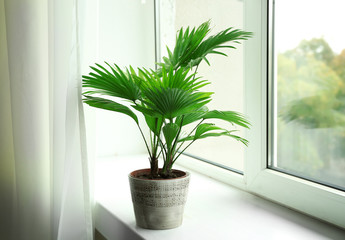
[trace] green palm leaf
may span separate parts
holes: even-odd
[[[208,112],[208,108],[205,106],[204,106],[199,109],[198,108],[195,112],[191,112],[186,114],[182,116],[179,116],[177,117],[175,122],[176,124],[184,126],[194,122],[198,121],[202,119],[206,112]],[[181,122],[182,120],[182,124]]]
[[[165,140],[167,145],[167,149],[171,149],[172,144],[177,135],[179,131],[179,126],[177,124],[173,123],[167,123],[163,128],[163,132]]]
[[[102,66],[98,64],[95,65],[98,67],[89,67],[95,72],[90,72],[88,76],[83,76],[83,87],[88,89],[84,93],[84,95],[95,94],[99,94],[111,96],[118,97],[133,101],[139,100],[141,95],[140,90],[132,76],[128,70],[126,72],[122,71],[116,64],[113,68],[110,64],[106,63],[110,67],[111,72]]]
[[[179,139],[179,142],[190,141],[194,141],[205,138],[212,137],[227,136],[235,139],[236,140],[241,142],[247,146],[248,146],[248,142],[247,140],[243,138],[233,134],[236,130],[231,131],[218,127],[213,124],[209,123],[203,123],[205,124],[200,124],[197,128],[194,135],[189,136]]]
[[[195,111],[184,115],[182,126],[204,119],[202,120],[209,119],[217,119],[221,120],[226,121],[234,125],[238,125],[246,128],[250,128],[250,124],[243,115],[237,112],[233,111],[220,111],[216,110],[208,111],[207,107],[205,106]],[[178,116],[175,123],[180,124],[181,122],[182,116]]]
[[[239,30],[240,29],[227,28],[229,29],[224,30],[213,36],[211,36],[200,44],[199,46],[193,54],[192,59],[194,59],[200,62],[204,59],[205,59],[208,54],[217,54],[225,56],[227,56],[225,53],[218,51],[224,48],[236,48],[232,45],[227,44],[230,43],[228,42],[236,43],[240,43],[237,41],[241,40],[245,40],[252,36],[252,33]],[[208,65],[210,65],[209,62]]]
[[[159,135],[159,133],[163,123],[163,119],[160,117],[153,117],[152,115],[144,113],[145,119],[145,120],[147,124],[150,129],[154,134]]]
[[[218,119],[226,121],[232,124],[234,124],[247,128],[251,127],[250,126],[250,124],[243,115],[237,112],[233,111],[223,111],[213,110],[206,113],[202,116],[204,120],[205,119]]]
[[[191,92],[196,91],[205,86],[211,83],[206,80],[201,80],[193,74],[189,74],[191,69],[180,68],[175,70],[171,67],[167,68],[164,65],[160,70],[160,74],[153,70],[139,69],[139,73],[140,73],[142,77],[134,76],[138,83],[140,82],[140,88],[144,91],[148,89],[159,88],[176,88]]]
[[[227,48],[235,48],[232,43],[239,43],[239,40],[245,40],[252,36],[252,33],[243,31],[238,29],[229,28],[220,32],[213,36],[211,36],[206,39],[207,34],[210,32],[210,20],[200,25],[197,29],[193,28],[190,32],[188,27],[184,32],[183,28],[180,29],[176,38],[176,44],[173,52],[172,53],[168,47],[168,57],[163,58],[164,63],[158,64],[160,66],[173,67],[173,69],[177,69],[180,67],[187,67],[191,68],[200,64],[201,61],[204,60],[209,64],[209,63],[206,57],[209,54],[216,54],[228,56],[220,50]]]
[[[185,114],[189,112],[193,112],[199,109],[210,101],[210,95],[213,93],[205,92],[197,92],[191,93],[187,91],[181,89],[173,88],[163,88],[159,89],[149,89],[144,92],[145,98],[143,102],[149,109],[155,112],[155,114],[161,115],[163,117],[168,119],[172,119],[180,115]]]
[[[194,139],[194,140],[198,139],[204,134],[207,132],[217,130],[222,130],[222,128],[218,127],[213,124],[209,123],[206,123],[199,125],[195,132]]]
[[[133,113],[133,111],[126,106],[123,105],[110,100],[98,97],[85,96],[85,97],[83,100],[85,103],[93,107],[109,110],[117,112],[122,113],[129,116],[138,124],[139,124],[137,116]]]

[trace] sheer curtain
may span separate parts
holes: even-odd
[[[87,1],[73,0],[0,0],[0,60],[1,64],[0,107],[0,213],[1,217],[0,228],[0,239],[59,239],[66,240],[93,239],[92,214],[92,200],[90,192],[89,163],[87,159],[83,107],[81,101],[81,32]]]

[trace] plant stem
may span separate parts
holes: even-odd
[[[158,159],[161,154],[162,154],[162,150],[160,151],[159,152],[157,156]]]
[[[142,136],[144,141],[150,157],[150,159],[152,159],[152,155],[148,145],[145,137],[143,133],[141,128],[140,127],[138,123],[137,125],[138,127]]]
[[[160,138],[159,135],[155,134],[157,133],[158,118],[156,118],[155,121],[155,132],[153,132],[153,141],[151,137],[152,143],[152,147],[153,151],[151,163],[151,174],[153,177],[157,177],[159,174],[158,157],[160,156],[157,156],[157,152]],[[159,128],[158,134],[160,133],[161,127]],[[150,132],[151,134],[151,131]]]
[[[202,119],[191,131],[187,136],[188,138],[194,131],[194,130],[206,119]],[[178,152],[181,147],[182,147],[183,143],[178,147],[179,148],[175,151]],[[177,159],[176,157],[175,159]]]
[[[177,160],[182,153],[196,140],[192,140],[191,143],[188,144],[177,156],[173,161],[173,163]],[[189,137],[194,131],[205,119],[202,119],[193,129],[188,135],[187,137]],[[182,143],[176,151],[177,153],[181,147],[182,147],[183,143]]]
[[[199,66],[199,64],[198,65],[197,64],[194,72],[193,81],[195,79],[197,70]]]
[[[153,156],[157,155],[156,154],[157,149],[156,148],[156,139],[157,137],[155,132],[153,132],[153,140],[151,135],[151,143],[153,151]],[[155,131],[157,127],[157,119],[155,119]],[[150,131],[150,135],[152,134],[151,132],[153,131]]]
[[[159,141],[161,141],[160,137],[163,124],[160,124],[159,128],[157,132],[157,134],[155,134],[156,139],[155,144],[155,145],[158,150]],[[157,131],[158,119],[158,118],[156,118],[156,125],[155,127]]]
[[[152,157],[150,163],[151,161],[151,174],[153,178],[156,177],[158,177],[159,173],[158,162],[158,158],[154,157]]]
[[[161,140],[160,138],[159,141],[159,142],[161,146],[161,150],[163,150],[163,157],[165,153],[165,157],[167,154],[165,147],[164,149],[164,144]]]
[[[152,155],[156,155],[154,153],[154,147],[153,142],[152,135],[151,131],[149,131],[150,137],[150,142],[152,150]]]
[[[193,140],[181,151],[173,161],[174,164],[175,162],[179,157],[191,144],[195,142],[195,140]]]
[[[172,152],[176,152],[173,150],[175,150],[179,137],[179,136],[181,132],[184,118],[184,115],[182,115],[182,116],[178,132],[174,140],[174,142],[172,146]]]

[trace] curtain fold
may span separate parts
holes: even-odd
[[[8,62],[7,47],[4,3],[4,0],[0,0],[0,68],[1,76],[0,81],[1,85],[0,90],[0,209],[1,215],[0,220],[0,235],[5,239],[13,239],[12,233],[14,233],[13,229],[14,223],[13,225],[14,217],[13,219],[15,196],[15,182],[14,159],[13,142],[12,125],[11,102]]]
[[[8,228],[2,230],[0,239],[60,239],[64,240],[93,239],[92,214],[92,204],[90,190],[89,171],[86,147],[84,117],[81,99],[80,30],[80,12],[85,10],[85,5],[78,5],[78,0],[1,0],[0,29],[1,35],[1,69],[6,73],[1,81],[3,85],[0,110],[2,115],[0,124],[1,136],[1,143],[6,143],[6,151],[1,151],[1,180],[5,180],[1,185],[2,208],[6,209],[6,219],[2,220]]]

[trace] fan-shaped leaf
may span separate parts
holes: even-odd
[[[218,119],[222,120],[247,128],[249,128],[250,124],[243,115],[237,112],[233,111],[223,111],[213,110],[204,114],[203,117],[205,119]]]
[[[195,132],[194,138],[195,140],[199,138],[205,133],[211,131],[218,130],[222,130],[222,128],[218,127],[213,124],[209,123],[202,123],[204,124],[200,124],[197,128]]]
[[[191,112],[186,114],[182,116],[178,116],[176,119],[175,123],[179,125],[181,124],[182,118],[183,117],[182,127],[183,126],[184,126],[191,123],[195,122],[202,119],[203,115],[208,111],[208,108],[205,106],[201,107],[203,108],[198,109],[194,112]]]
[[[212,137],[227,136],[235,139],[236,140],[241,142],[247,146],[248,146],[248,142],[247,140],[243,138],[233,134],[236,130],[229,131],[225,129],[218,127],[213,124],[207,123],[206,123],[199,125],[198,128],[197,128],[194,135],[179,139],[179,142],[190,141],[194,141],[205,138]]]
[[[234,43],[238,44],[240,40],[245,40],[252,36],[252,33],[243,31],[238,29],[229,28],[214,35],[207,38],[206,37],[210,30],[210,21],[207,21],[199,26],[197,29],[193,28],[190,32],[188,27],[184,33],[183,28],[180,29],[176,38],[176,42],[175,47],[173,52],[168,51],[168,57],[163,58],[166,67],[172,67],[175,69],[187,67],[191,68],[198,65],[204,59],[209,66],[210,64],[206,57],[209,54],[218,54],[228,56],[220,50],[223,48],[235,48],[229,43]]]
[[[94,72],[89,73],[89,76],[83,76],[83,87],[87,88],[87,92],[83,92],[88,94],[95,93],[105,95],[118,97],[130,100],[134,102],[135,101],[140,98],[140,90],[136,84],[129,71],[123,72],[116,64],[114,68],[110,64],[106,63],[108,65],[112,72],[110,72],[102,66],[96,63],[96,67],[90,67]]]
[[[123,105],[110,100],[98,97],[85,96],[85,97],[83,100],[85,103],[93,107],[109,110],[125,114],[129,116],[138,124],[139,124],[137,116],[126,106]]]
[[[144,93],[146,98],[143,102],[146,106],[157,114],[159,114],[163,117],[168,119],[172,119],[180,115],[195,111],[203,106],[209,102],[211,93],[205,92],[199,92],[191,93],[187,91],[181,89],[173,88],[162,88],[158,89],[147,89]]]

